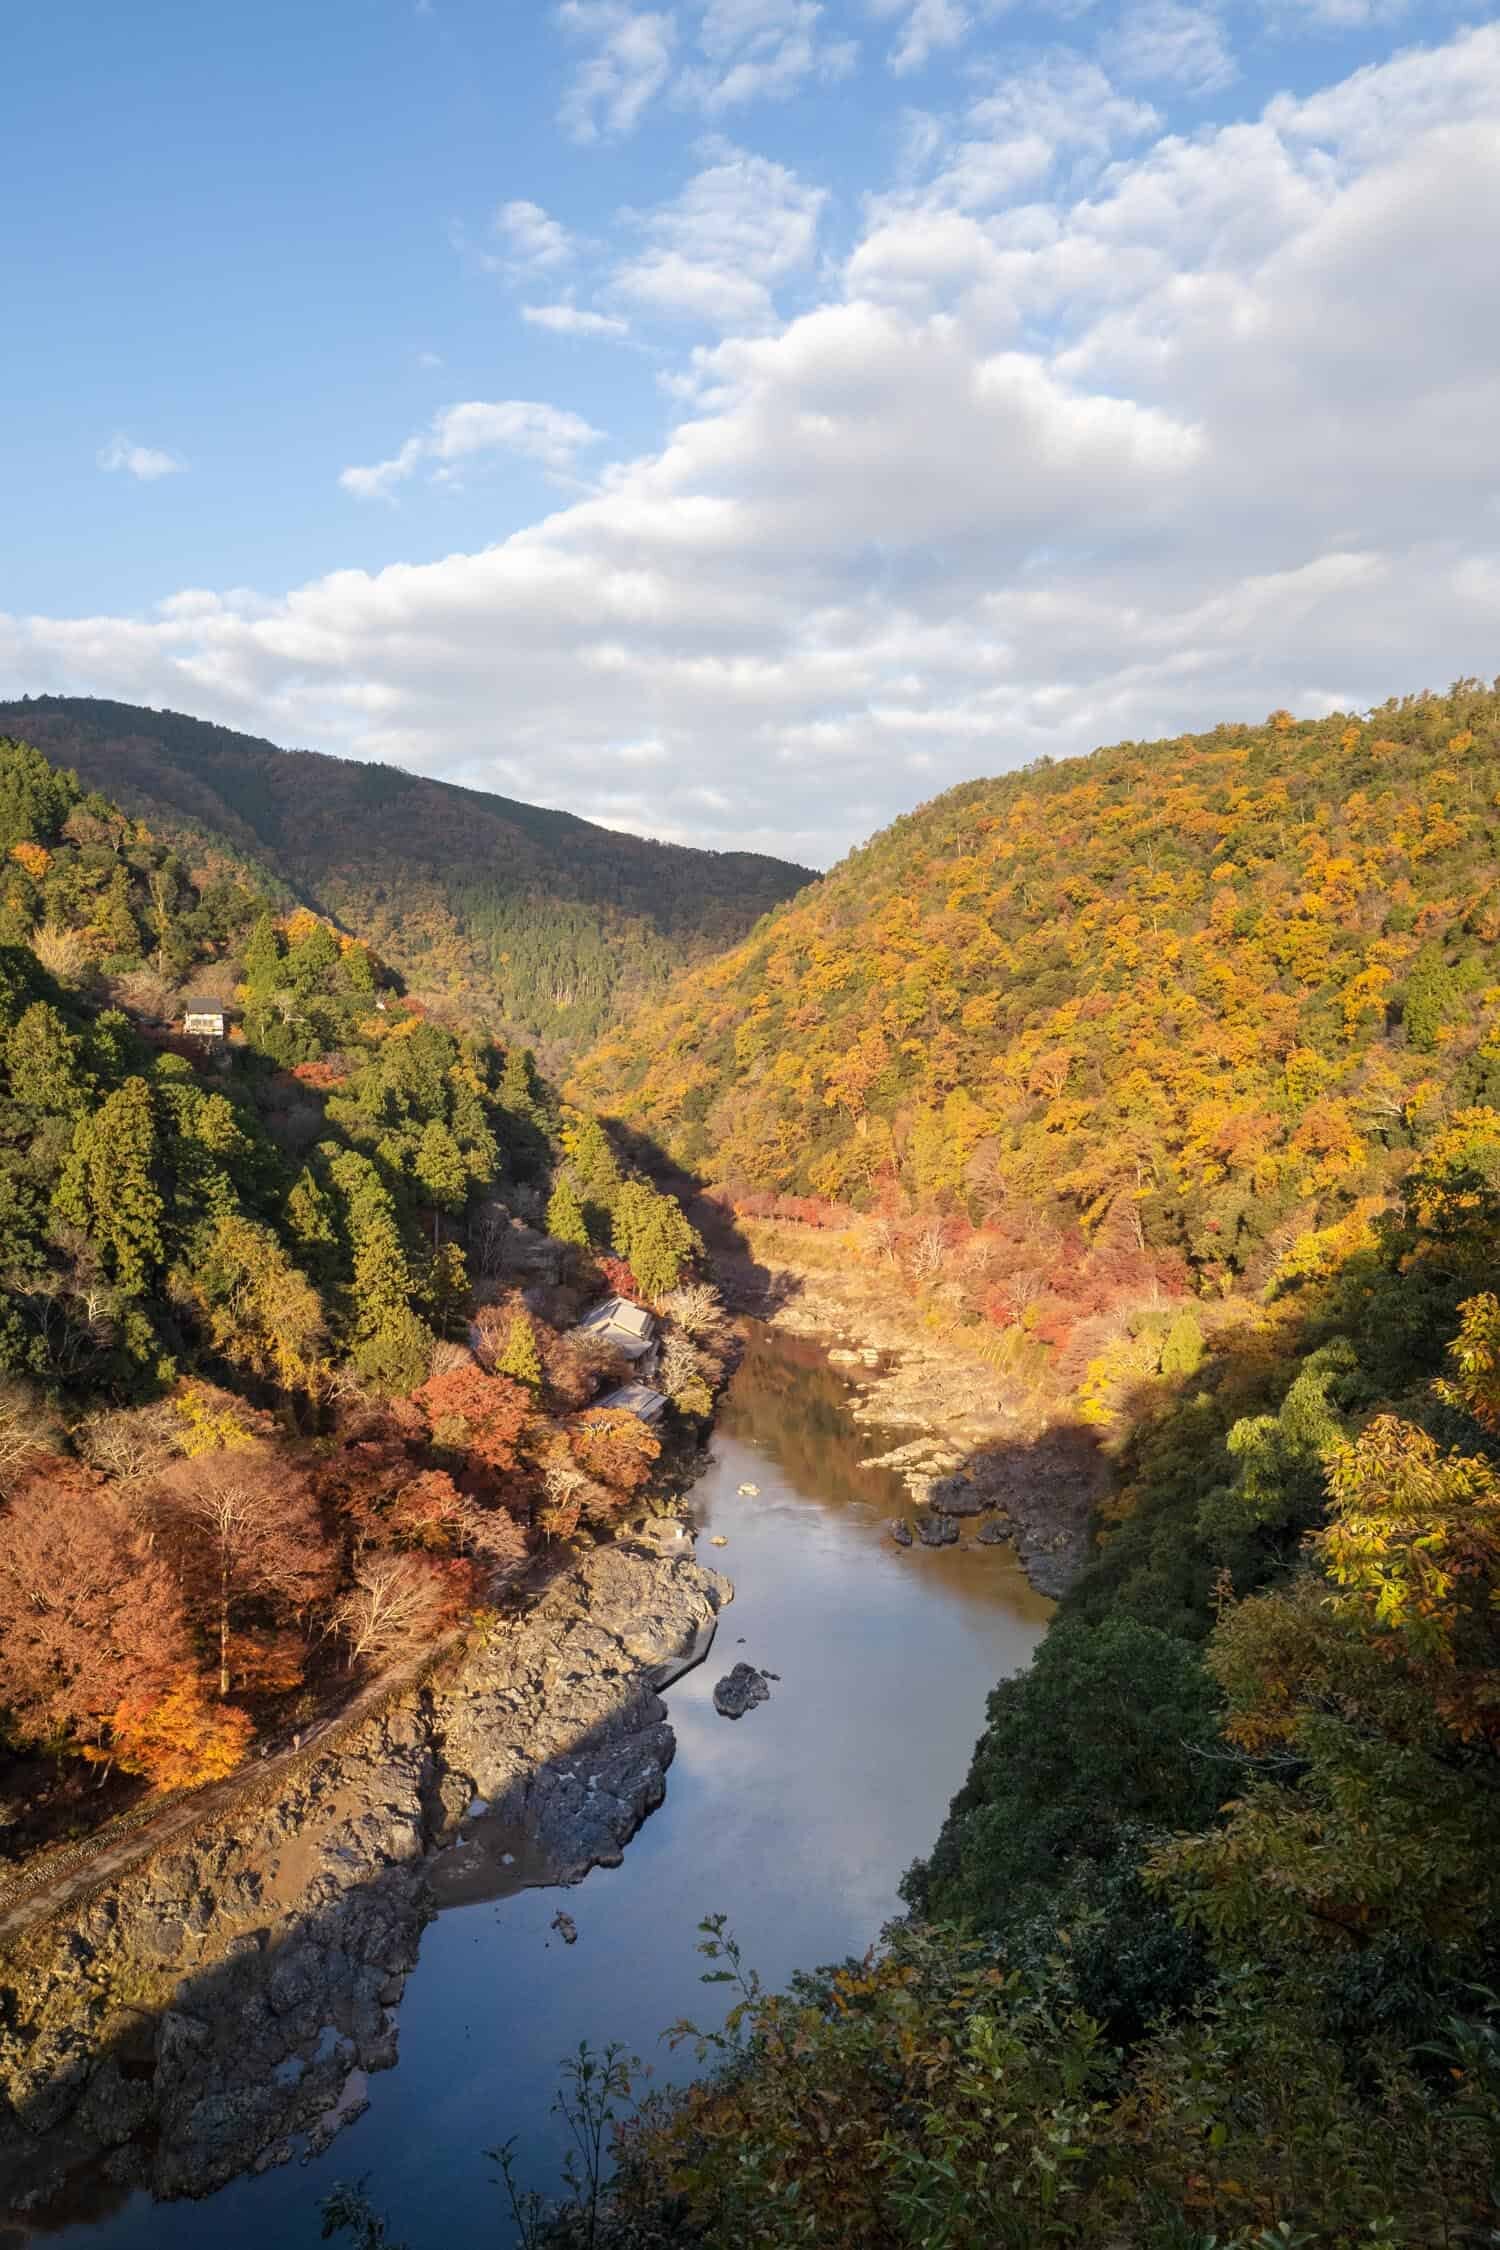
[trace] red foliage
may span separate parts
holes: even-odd
[[[503,1377],[489,1375],[476,1365],[456,1368],[432,1378],[411,1394],[426,1416],[434,1440],[448,1450],[465,1453],[471,1462],[499,1477],[512,1472],[517,1466],[517,1445],[534,1405],[523,1387]]]
[[[191,1647],[178,1588],[164,1558],[149,1548],[114,1491],[78,1464],[44,1455],[18,1484],[0,1524],[0,1701],[9,1706],[18,1733],[36,1739],[55,1731],[97,1741],[118,1705],[130,1699],[157,1694],[170,1678],[191,1667]]]
[[[612,1293],[644,1306],[646,1300],[629,1265],[618,1257],[599,1255],[595,1261],[603,1286]]]

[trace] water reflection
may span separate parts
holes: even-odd
[[[664,1805],[629,1846],[619,1870],[598,1870],[563,1899],[579,1930],[571,1947],[550,1927],[561,1894],[542,1889],[448,1905],[427,1931],[399,2013],[400,2065],[368,2080],[369,2110],[323,2157],[229,2186],[209,2203],[153,2205],[144,2197],[50,2238],[102,2250],[243,2250],[317,2242],[316,2199],[332,2179],[369,2173],[369,2191],[413,2250],[469,2239],[506,2240],[482,2149],[515,2132],[532,2183],[555,2179],[562,2146],[549,2108],[559,2059],[582,2039],[623,2041],[665,2077],[693,2067],[660,2045],[661,2028],[678,2016],[717,2014],[719,1993],[700,1984],[695,1924],[708,1911],[726,1912],[749,1958],[770,1982],[800,1967],[863,1949],[895,1907],[900,1873],[928,1845],[963,1774],[993,1680],[1026,1662],[1050,1610],[1031,1590],[1009,1549],[976,1546],[971,1524],[959,1549],[898,1550],[884,1531],[905,1496],[895,1476],[857,1465],[885,1443],[844,1416],[845,1380],[805,1341],[754,1333],[715,1436],[713,1465],[693,1495],[703,1554],[737,1587],[709,1661],[667,1693],[678,1746]],[[712,1683],[741,1656],[781,1675],[770,1700],[733,1725],[712,1710]]]

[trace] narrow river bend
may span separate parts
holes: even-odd
[[[368,2080],[369,2110],[318,2159],[238,2181],[208,2201],[158,2204],[138,2193],[112,2212],[49,2234],[48,2242],[109,2250],[298,2250],[319,2240],[317,2200],[333,2180],[359,2177],[410,2250],[508,2237],[485,2149],[514,2134],[528,2185],[553,2186],[562,2146],[550,2108],[559,2061],[580,2042],[620,2041],[664,2078],[692,2070],[690,2052],[673,2057],[659,2036],[669,2021],[721,2013],[720,1989],[701,1985],[695,1926],[707,1912],[723,1912],[765,1982],[864,1949],[896,1907],[900,1874],[931,1843],[968,1762],[993,1681],[1027,1663],[1050,1614],[1008,1548],[978,1546],[970,1523],[958,1548],[899,1550],[884,1529],[906,1498],[894,1475],[857,1466],[883,1443],[845,1417],[846,1382],[815,1346],[756,1328],[722,1408],[708,1471],[691,1495],[702,1560],[725,1572],[737,1589],[708,1660],[666,1692],[678,1746],[664,1804],[627,1847],[623,1864],[568,1890],[520,1890],[498,1861],[429,1925],[399,2013],[400,2063]],[[731,1723],[714,1712],[712,1685],[740,1656],[779,1675],[770,1701]],[[578,1942],[568,1947],[549,1925],[561,1905],[575,1918]]]

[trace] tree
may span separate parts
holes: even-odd
[[[190,1611],[196,1616],[215,1655],[220,1698],[227,1698],[231,1688],[230,1639],[237,1624],[267,1610],[273,1618],[304,1612],[330,1589],[332,1560],[306,1481],[286,1457],[267,1445],[249,1445],[199,1456],[165,1472],[151,1495],[150,1511],[177,1566]]]
[[[470,1172],[464,1157],[446,1124],[438,1119],[424,1125],[413,1163],[414,1175],[426,1198],[436,1211],[461,1212],[470,1184]]]
[[[477,1366],[468,1365],[432,1377],[412,1394],[439,1445],[463,1455],[475,1466],[503,1478],[515,1470],[518,1461],[517,1446],[533,1405],[522,1386],[500,1375],[489,1375]]]
[[[76,1749],[98,1748],[123,1701],[160,1694],[166,1681],[192,1662],[180,1597],[166,1562],[137,1530],[124,1504],[111,1490],[78,1466],[56,1458],[34,1460],[0,1519],[0,1696],[23,1740],[68,1736]]]
[[[575,1461],[587,1476],[625,1497],[643,1488],[660,1453],[660,1444],[649,1428],[629,1411],[593,1409],[578,1415],[569,1426],[569,1442]]]
[[[111,1729],[114,1760],[126,1771],[142,1774],[157,1788],[168,1790],[193,1788],[225,1777],[243,1762],[254,1734],[254,1723],[244,1710],[210,1699],[194,1672],[177,1673],[162,1691],[123,1699],[112,1715]]]
[[[1216,1746],[1217,1693],[1194,1652],[1174,1636],[1122,1615],[1096,1627],[1063,1620],[1051,1628],[1027,1672],[1000,1684],[989,1699],[986,1727],[964,1786],[955,1799],[937,1848],[910,1885],[924,1912],[994,1928],[1035,1907],[1073,1854],[1108,1858],[1121,1825],[1179,1827],[1207,1817],[1224,1792],[1224,1774],[1206,1754]]]
[[[261,997],[273,991],[280,981],[284,950],[284,944],[274,918],[269,912],[263,912],[255,924],[245,950],[244,963],[246,982],[253,996]]]
[[[15,844],[30,841],[51,844],[82,794],[75,774],[53,768],[42,754],[30,746],[7,737],[0,739],[0,859],[9,854]]]
[[[674,1198],[660,1194],[644,1182],[630,1179],[620,1187],[611,1216],[614,1250],[629,1264],[647,1298],[655,1300],[676,1287],[685,1265],[701,1248],[701,1242]]]
[[[324,1308],[313,1285],[293,1265],[270,1229],[244,1217],[229,1216],[218,1219],[200,1242],[186,1286],[202,1312],[212,1346],[228,1363],[289,1392],[319,1390],[327,1374],[322,1352],[325,1341]]]
[[[85,1107],[94,1085],[82,1062],[83,1041],[70,1030],[57,1010],[44,1002],[34,1002],[3,1041],[4,1064],[10,1078],[11,1098],[25,1110],[73,1116]]]
[[[1402,1014],[1409,1044],[1420,1053],[1432,1053],[1438,1045],[1439,1033],[1461,1007],[1462,993],[1457,980],[1447,964],[1441,946],[1429,942],[1418,952],[1408,978],[1404,996]]]
[[[548,1204],[546,1216],[546,1232],[555,1239],[585,1250],[589,1249],[589,1235],[582,1205],[568,1175],[564,1173],[559,1178]]]
[[[534,1395],[540,1392],[543,1379],[543,1369],[534,1327],[528,1313],[522,1307],[512,1315],[503,1350],[495,1362],[495,1374],[513,1380]]]
[[[53,1201],[59,1217],[86,1230],[103,1248],[116,1283],[126,1295],[141,1295],[165,1255],[162,1228],[164,1198],[158,1182],[159,1134],[150,1089],[143,1077],[131,1076],[92,1113],[79,1119]]]
[[[441,1568],[415,1554],[377,1554],[364,1557],[355,1568],[353,1587],[339,1600],[334,1612],[334,1624],[348,1646],[350,1663],[384,1663],[429,1644],[453,1617],[453,1582],[443,1575]]]

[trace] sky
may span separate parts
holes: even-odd
[[[959,781],[1094,747],[1290,710],[1309,716],[1500,669],[1500,23],[1462,0],[1047,0],[560,0],[12,1],[6,11],[7,189],[0,201],[0,693],[107,694],[568,809],[627,830],[825,865],[890,818]]]

